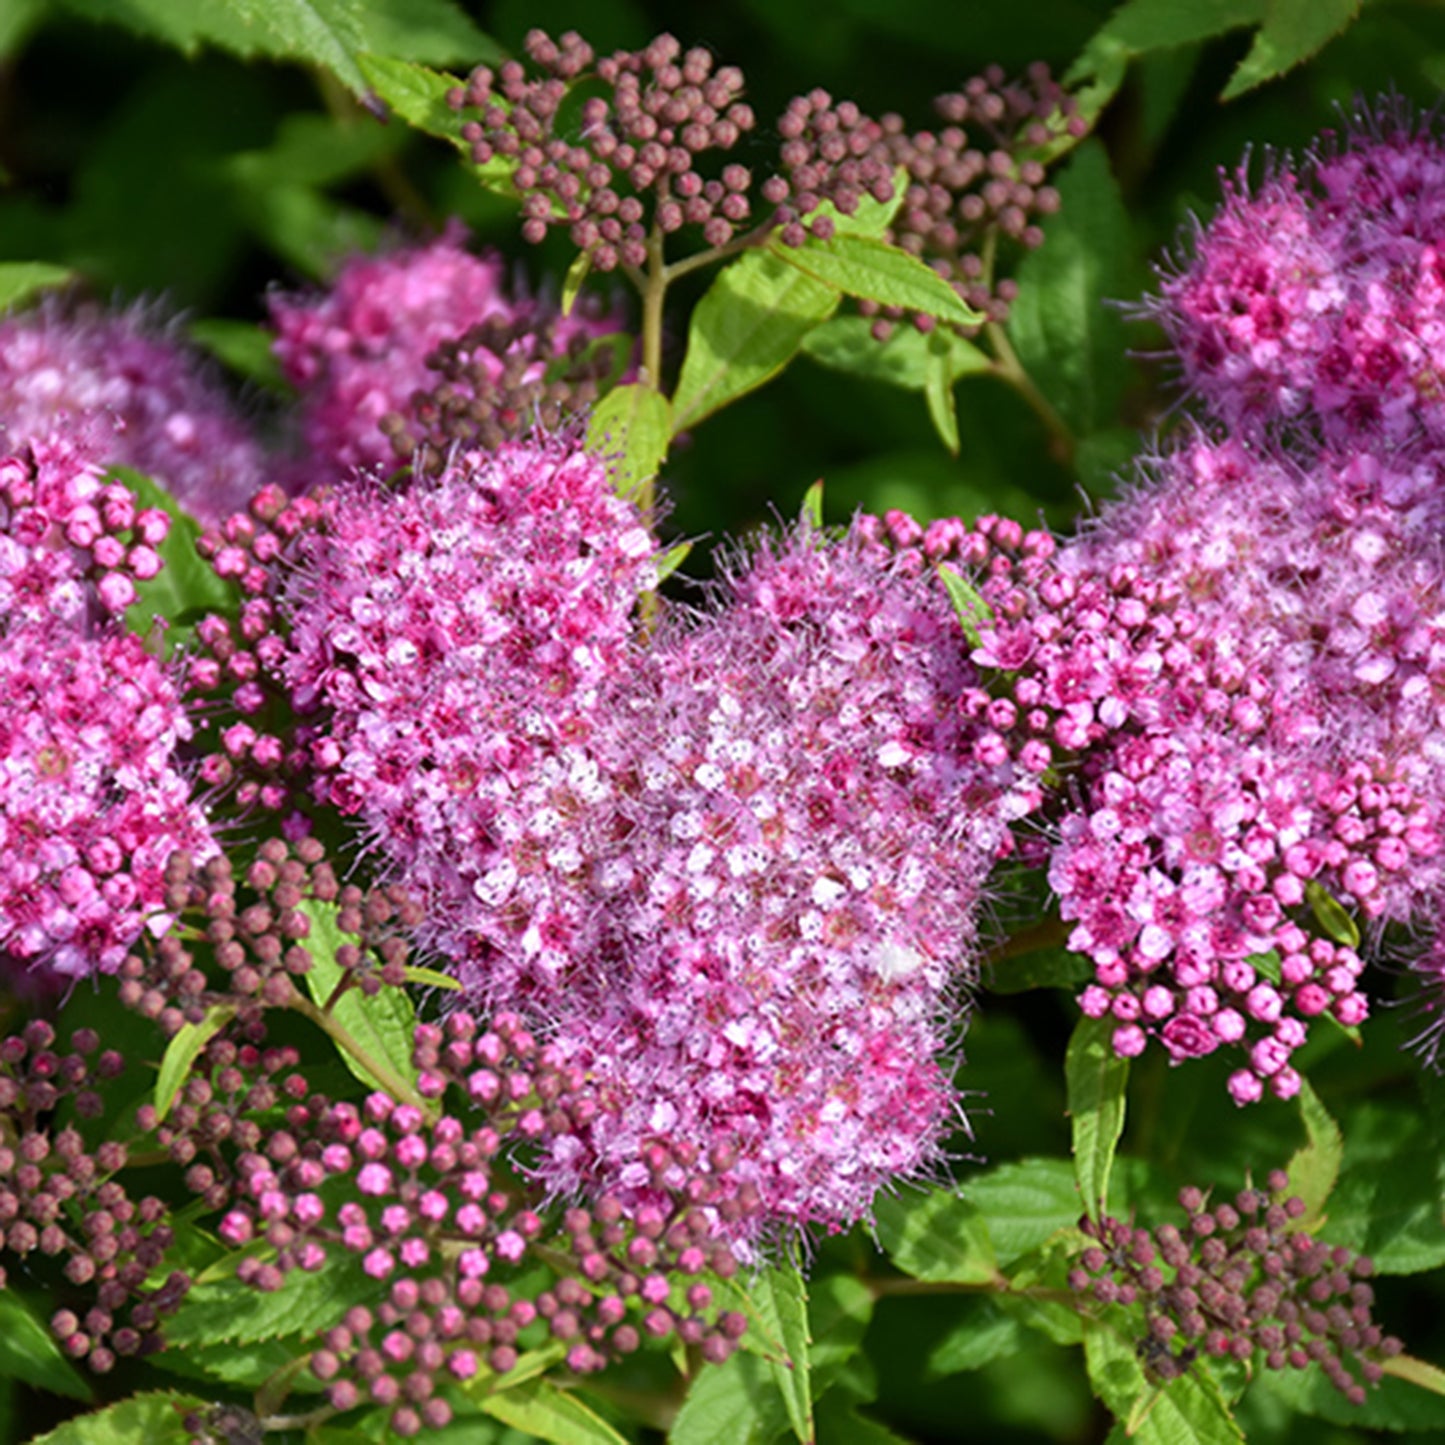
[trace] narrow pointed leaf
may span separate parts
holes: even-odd
[[[993,619],[993,611],[968,579],[951,567],[941,565],[938,569],[938,574],[944,585],[956,616],[971,646],[977,648],[982,642],[981,626]]]
[[[784,1401],[789,1421],[798,1440],[806,1445],[814,1438],[810,1381],[810,1343],[807,1286],[799,1270],[792,1264],[765,1270],[751,1288],[750,1294],[765,1325],[782,1343],[783,1357],[770,1360],[773,1379]]]
[[[638,383],[613,388],[594,409],[587,433],[588,448],[607,459],[615,490],[622,497],[633,497],[657,472],[666,456],[673,432],[671,407],[666,398],[652,387]]]
[[[1097,1020],[1083,1017],[1076,1026],[1067,1049],[1065,1065],[1068,1105],[1071,1121],[1075,1175],[1086,1214],[1097,1220],[1106,1210],[1109,1182],[1115,1154],[1125,1121],[1128,1060],[1117,1056],[1112,1049],[1113,1022],[1107,1018]]]
[[[1302,63],[1350,26],[1359,16],[1362,0],[1266,0],[1263,22],[1248,53],[1240,63],[1221,95],[1221,100],[1231,100],[1264,83],[1280,76]]]
[[[1313,1233],[1324,1221],[1326,1204],[1339,1176],[1343,1158],[1343,1139],[1339,1127],[1324,1107],[1308,1080],[1302,1080],[1299,1100],[1302,1117],[1307,1131],[1308,1143],[1294,1154],[1288,1167],[1290,1193],[1301,1198],[1306,1206],[1306,1211],[1295,1227]]]
[[[929,337],[924,392],[930,418],[937,433],[950,454],[958,456],[961,444],[953,386],[954,380],[950,343],[943,334],[936,332]]]
[[[0,262],[0,312],[15,306],[42,291],[64,286],[74,278],[74,273],[65,267],[45,262]]]
[[[213,1037],[236,1015],[234,1005],[211,1005],[200,1023],[186,1023],[169,1041],[158,1070],[154,1098],[158,1120],[164,1120],[199,1055]]]

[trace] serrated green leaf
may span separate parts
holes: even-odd
[[[69,1398],[87,1401],[94,1395],[90,1384],[61,1350],[53,1333],[18,1293],[8,1288],[0,1290],[0,1376],[20,1379],[37,1388]]]
[[[209,1408],[205,1402],[191,1395],[171,1392],[149,1392],[135,1395],[98,1411],[79,1416],[42,1435],[33,1437],[28,1445],[186,1445],[194,1436],[184,1425],[185,1415],[197,1410],[204,1411]]]
[[[1299,1097],[1300,1109],[1309,1142],[1294,1154],[1288,1166],[1289,1191],[1303,1200],[1307,1210],[1294,1227],[1309,1232],[1317,1230],[1325,1217],[1325,1206],[1337,1182],[1343,1157],[1343,1140],[1339,1127],[1325,1108],[1307,1079],[1302,1079]]]
[[[331,1005],[331,1015],[368,1057],[381,1062],[413,1089],[418,1075],[412,1058],[416,1019],[410,1000],[401,990],[384,986],[370,998],[357,988],[349,988]],[[336,960],[337,951],[347,940],[338,925],[339,908],[332,904],[307,899],[298,906],[312,922],[306,945],[312,956],[312,966],[304,976],[306,986],[318,1008],[324,1009],[344,975]],[[338,1050],[350,1073],[373,1089],[383,1082],[363,1061],[344,1048]]]
[[[872,334],[873,322],[860,315],[836,316],[808,334],[801,347],[804,354],[825,367],[909,391],[922,392],[927,388],[929,369],[936,364],[931,338],[941,335],[948,343],[950,381],[992,371],[993,363],[989,356],[972,342],[949,330],[924,333],[911,325],[897,325],[887,339],[879,342]]]
[[[1024,369],[1075,434],[1086,435],[1114,419],[1130,376],[1124,320],[1110,303],[1128,292],[1132,282],[1125,265],[1131,250],[1130,220],[1103,145],[1095,139],[1082,142],[1055,181],[1061,198],[1060,211],[1046,222],[1044,245],[1024,258],[1017,271],[1018,294],[1010,309],[1007,333]]]
[[[564,1390],[548,1379],[539,1378],[512,1389],[486,1396],[477,1403],[485,1413],[516,1429],[524,1431],[539,1439],[562,1445],[627,1445],[625,1438],[574,1394]]]
[[[314,1339],[274,1339],[241,1345],[234,1342],[211,1345],[188,1344],[185,1349],[163,1349],[153,1357],[153,1363],[162,1369],[189,1379],[207,1380],[252,1390],[258,1389],[301,1357],[309,1357],[315,1343]],[[305,1393],[319,1393],[323,1387],[303,1370],[290,1383],[290,1389]]]
[[[1087,1321],[1084,1330],[1085,1355],[1091,1385],[1095,1393],[1121,1422],[1136,1445],[1231,1445],[1245,1438],[1232,1416],[1215,1382],[1196,1366],[1161,1386],[1147,1379],[1132,1343],[1103,1321]]]
[[[805,1445],[814,1439],[810,1377],[810,1342],[807,1286],[796,1265],[766,1268],[751,1284],[749,1291],[760,1320],[782,1342],[783,1358],[769,1360],[774,1383],[783,1399],[794,1434]]]
[[[960,1317],[929,1351],[924,1369],[925,1378],[936,1379],[978,1369],[1005,1355],[1016,1353],[1023,1342],[1023,1328],[1017,1319],[1006,1313],[991,1299],[971,1299],[959,1301]]]
[[[167,652],[173,651],[185,639],[185,628],[209,611],[228,611],[234,606],[235,594],[196,550],[196,542],[202,532],[199,525],[157,481],[130,467],[116,466],[110,469],[107,476],[130,489],[141,508],[157,508],[166,512],[172,520],[168,535],[158,550],[164,564],[157,577],[136,583],[137,601],[126,611],[126,626],[144,637],[158,617],[167,624]]]
[[[218,359],[223,365],[247,380],[271,390],[286,391],[290,389],[272,349],[272,335],[264,328],[255,324],[224,318],[203,318],[188,323],[187,334],[192,342]]]
[[[703,1370],[696,1375],[668,1433],[668,1445],[766,1445],[788,1430],[788,1418],[784,1401],[776,1389],[768,1363],[751,1353],[739,1352],[720,1365]]]
[[[729,403],[759,387],[784,368],[796,354],[808,332],[834,314],[842,292],[785,263],[769,251],[747,253],[721,270],[692,313],[685,356],[673,402],[673,432],[690,428]]]
[[[950,566],[940,565],[937,570],[951,603],[956,616],[970,645],[976,648],[982,644],[981,626],[993,620],[993,610],[969,580]]]
[[[989,963],[985,969],[984,984],[988,991],[1006,995],[1043,987],[1067,988],[1072,991],[1093,976],[1093,969],[1087,958],[1062,946],[1038,949]]]
[[[942,1190],[923,1192],[911,1190],[896,1196],[881,1196],[875,1209],[878,1239],[894,1264],[905,1273],[922,1280],[983,1285],[999,1280],[996,1255],[985,1218],[973,1202]]]
[[[857,235],[841,234],[824,241],[812,238],[798,248],[775,242],[770,249],[774,255],[824,284],[850,296],[927,315],[954,325],[969,326],[980,324],[985,318],[964,303],[951,284],[919,258],[880,239]]]
[[[168,1043],[157,1073],[154,1100],[158,1120],[165,1119],[179,1091],[186,1081],[197,1058],[212,1038],[234,1018],[236,1011],[235,1005],[215,1004],[210,1007],[200,1022],[184,1024]]]
[[[1115,1054],[1111,1042],[1114,1025],[1110,1018],[1094,1019],[1083,1017],[1076,1026],[1066,1052],[1065,1069],[1068,1105],[1071,1121],[1075,1175],[1086,1214],[1096,1220],[1106,1212],[1109,1181],[1117,1146],[1124,1127],[1129,1063]]]
[[[1312,56],[1359,17],[1362,0],[1265,0],[1263,23],[1255,36],[1251,49],[1240,63],[1221,95],[1221,100],[1232,100],[1263,83],[1284,74]]]
[[[404,976],[407,982],[429,987],[434,987],[450,992],[461,991],[463,986],[457,979],[452,976],[427,967],[409,965],[404,968]]]
[[[1345,906],[1336,899],[1314,878],[1305,883],[1305,895],[1314,917],[1327,937],[1334,942],[1358,951],[1361,944],[1361,937],[1354,919]]]
[[[331,1253],[317,1272],[294,1270],[288,1273],[280,1290],[262,1293],[235,1278],[235,1265],[248,1251],[237,1251],[212,1269],[189,1291],[175,1315],[166,1320],[165,1337],[171,1348],[233,1344],[247,1346],[263,1341],[311,1337],[336,1324],[351,1305],[366,1302],[385,1292],[385,1286],[366,1275],[359,1257],[340,1251]]]
[[[861,1280],[850,1274],[827,1274],[809,1279],[809,1329],[812,1339],[809,1355],[811,1366],[813,1399],[820,1399],[859,1352],[872,1317],[875,1301],[871,1290]]]
[[[1394,1376],[1395,1361],[1383,1361],[1387,1377],[1368,1390],[1364,1404],[1354,1405],[1316,1368],[1303,1371],[1261,1371],[1251,1390],[1274,1397],[1291,1416],[1312,1416],[1345,1427],[1348,1431],[1381,1431],[1404,1432],[1407,1439],[1436,1438],[1445,1427],[1445,1399],[1420,1380]]]
[[[1006,1267],[1045,1244],[1057,1231],[1077,1225],[1081,1208],[1073,1164],[1065,1159],[1035,1158],[999,1166],[968,1181],[964,1191],[966,1197],[979,1208],[986,1220],[999,1264]]]
[[[1135,55],[1207,40],[1235,29],[1257,24],[1264,19],[1267,0],[1194,0],[1182,5],[1178,0],[1126,0],[1112,14],[1090,45],[1102,36]]]
[[[0,262],[0,313],[25,301],[42,291],[64,286],[74,279],[74,273],[66,267],[44,262]]]
[[[960,450],[961,442],[958,424],[952,365],[952,343],[945,334],[936,331],[928,337],[927,358],[924,392],[930,419],[940,439],[951,455],[957,456]]]
[[[653,387],[638,383],[614,388],[594,408],[587,434],[588,448],[606,459],[615,490],[621,497],[634,497],[657,472],[666,456],[673,432],[671,407],[667,399]]]

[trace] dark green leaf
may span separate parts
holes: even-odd
[[[1018,295],[1009,312],[1008,335],[1026,372],[1076,435],[1089,434],[1113,419],[1130,376],[1124,321],[1111,303],[1128,293],[1132,283],[1125,264],[1130,251],[1130,223],[1104,147],[1096,139],[1083,142],[1056,180],[1061,200],[1059,213],[1047,221],[1044,245],[1026,257],[1017,271]]]
[[[833,314],[842,293],[782,261],[769,252],[750,252],[722,269],[692,314],[685,357],[673,402],[673,431],[687,430],[732,401],[764,384],[791,360],[810,331]]]
[[[1147,1379],[1133,1345],[1108,1324],[1094,1320],[1085,1325],[1084,1339],[1089,1378],[1095,1393],[1125,1426],[1127,1435],[1138,1445],[1229,1445],[1245,1439],[1214,1382],[1196,1366],[1162,1386]]]
[[[215,1034],[227,1025],[236,1013],[235,1005],[211,1005],[200,1023],[187,1023],[169,1040],[159,1068],[155,1088],[155,1107],[158,1120],[165,1119],[177,1094],[186,1081],[197,1058]]]
[[[882,1195],[875,1208],[878,1239],[894,1264],[905,1273],[922,1280],[985,1285],[1000,1278],[986,1219],[974,1203],[942,1190],[923,1192],[909,1190],[896,1196]]]
[[[191,341],[214,356],[225,366],[247,380],[272,390],[290,390],[272,350],[272,335],[264,328],[255,324],[223,318],[207,318],[193,321],[186,328]]]
[[[18,1378],[37,1388],[70,1398],[89,1401],[92,1397],[91,1385],[62,1352],[53,1333],[13,1289],[0,1290],[0,1377]]]
[[[1003,1356],[1017,1352],[1023,1344],[1023,1328],[1017,1319],[1002,1311],[994,1301],[982,1298],[960,1301],[961,1318],[929,1351],[925,1371],[928,1378],[936,1379],[980,1368]]]
[[[829,1274],[809,1280],[809,1328],[812,1339],[810,1354],[813,1396],[815,1400],[821,1398],[860,1349],[873,1312],[874,1295],[862,1281],[849,1274]]]
[[[965,304],[950,284],[922,260],[882,240],[859,235],[839,234],[824,242],[812,237],[800,248],[777,243],[770,247],[774,255],[826,285],[856,298],[936,317],[945,322],[962,326],[977,325],[985,318]]]
[[[66,267],[44,262],[0,262],[0,312],[13,307],[42,291],[64,286],[74,278],[74,273]]]
[[[752,1282],[749,1292],[765,1328],[781,1342],[783,1357],[769,1360],[775,1386],[783,1399],[790,1423],[797,1438],[806,1445],[814,1438],[810,1376],[808,1297],[806,1283],[795,1265],[767,1268]]]
[[[42,1435],[33,1437],[28,1445],[188,1445],[194,1434],[183,1424],[187,1413],[208,1408],[205,1402],[190,1395],[168,1392],[154,1392],[135,1395],[95,1412],[79,1416]]]
[[[666,456],[673,432],[671,408],[666,398],[652,387],[638,383],[614,388],[595,407],[588,427],[587,442],[589,449],[606,458],[615,489],[620,496],[633,498],[654,477]]]
[[[1062,946],[1040,949],[988,963],[985,973],[985,986],[991,993],[1012,994],[1042,987],[1066,988],[1072,991],[1093,976],[1093,968],[1087,958]]]
[[[1098,34],[1136,54],[1202,41],[1232,30],[1259,23],[1264,19],[1268,0],[1191,0],[1183,5],[1177,0],[1124,0]]]
[[[415,1086],[417,1073],[412,1059],[416,1015],[408,997],[400,989],[383,986],[373,997],[368,997],[358,988],[348,988],[329,1009],[333,1017],[369,1058],[380,1061],[409,1086]],[[299,906],[312,922],[306,945],[312,956],[312,966],[303,977],[317,1007],[324,1009],[343,976],[335,955],[347,938],[338,927],[338,907],[309,899]],[[341,1057],[354,1076],[374,1089],[382,1082],[362,1061],[343,1048]]]
[[[1106,1211],[1109,1181],[1118,1142],[1124,1127],[1129,1061],[1116,1055],[1110,1043],[1115,1026],[1112,1020],[1083,1017],[1076,1026],[1066,1053],[1065,1069],[1069,1112],[1071,1119],[1075,1173],[1085,1213],[1096,1220]]]
[[[1045,1244],[1057,1231],[1077,1225],[1082,1207],[1073,1166],[1064,1159],[1034,1158],[1000,1166],[967,1181],[965,1196],[978,1207],[988,1222],[989,1232],[1000,1265],[1004,1267]]]
[[[858,315],[837,316],[808,334],[801,349],[809,358],[829,368],[910,391],[922,392],[927,388],[929,373],[935,364],[934,335],[942,335],[948,346],[951,381],[990,371],[994,363],[978,346],[951,331],[924,333],[909,325],[896,326],[886,340],[878,341],[872,334],[873,321]]]
[[[1294,1227],[1309,1232],[1316,1230],[1326,1215],[1326,1205],[1338,1178],[1343,1156],[1343,1139],[1338,1126],[1324,1107],[1308,1080],[1302,1080],[1299,1098],[1302,1117],[1307,1131],[1308,1143],[1294,1154],[1288,1168],[1290,1193],[1301,1198],[1306,1206],[1306,1211]]]
[[[788,1434],[789,1424],[785,1403],[775,1386],[768,1363],[754,1354],[739,1352],[719,1366],[704,1369],[696,1375],[668,1433],[668,1445],[764,1445]]]
[[[846,1442],[846,1445],[909,1445],[905,1439],[885,1426],[858,1413],[855,1407],[842,1401],[830,1399],[821,1406],[818,1414],[819,1428],[819,1441]]]
[[[1261,84],[1282,75],[1312,56],[1334,37],[1349,27],[1358,16],[1363,0],[1266,0],[1263,23],[1254,40],[1252,48],[1239,65],[1222,94],[1222,100],[1231,100]]]
[[[477,1401],[485,1413],[536,1438],[562,1445],[627,1445],[626,1439],[578,1397],[545,1378],[537,1378],[511,1389],[504,1388]]]

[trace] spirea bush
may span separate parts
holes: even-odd
[[[918,0],[825,30],[787,5],[638,33],[642,12],[599,6],[596,37],[469,18],[449,0],[100,4],[0,17],[0,99],[18,116],[0,165],[0,828],[0,1411],[6,1438],[69,1445],[448,1439],[618,1442],[984,1440],[1274,1442],[1445,1432],[1445,1083],[1445,457],[1438,97],[1445,22],[1389,8],[1205,16],[1182,0],[1131,0],[1109,15],[1027,4],[964,37],[956,14]],[[1322,108],[1394,57],[1398,89]]]

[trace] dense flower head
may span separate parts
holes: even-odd
[[[57,981],[117,971],[131,943],[145,930],[164,932],[171,920],[164,906],[164,869],[171,852],[184,848],[204,856],[216,847],[175,753],[191,729],[168,671],[133,634],[110,631],[91,637],[54,622],[25,622],[0,633],[0,695],[7,703],[0,720],[0,960]]]
[[[443,473],[395,494],[363,482],[339,490],[327,504],[327,524],[307,548],[286,605],[294,626],[286,673],[299,709],[324,708],[329,730],[314,751],[330,771],[329,800],[364,822],[386,865],[427,904],[435,942],[457,960],[464,980],[484,998],[517,1001],[519,990],[550,998],[590,951],[584,940],[593,920],[587,828],[612,784],[590,744],[604,700],[629,668],[634,604],[656,580],[655,546],[635,506],[614,494],[604,463],[564,439],[508,444],[492,455],[461,456]]]
[[[1357,115],[1338,143],[1323,144],[1297,166],[1278,158],[1255,188],[1243,168],[1225,183],[1224,204],[1193,240],[1192,254],[1162,279],[1159,297],[1146,309],[1164,324],[1192,391],[1232,430],[1272,430],[1283,424],[1301,425],[1337,443],[1445,438],[1441,382],[1445,369],[1445,265],[1437,240],[1445,217],[1445,154],[1432,121],[1415,118],[1404,105],[1385,104]]]
[[[625,1198],[646,1198],[651,1182],[637,1162],[650,1147],[686,1145],[699,1175],[740,1183],[756,1203],[734,1226],[746,1238],[787,1225],[842,1227],[866,1215],[878,1187],[934,1164],[957,1109],[944,1055],[956,1032],[980,886],[1004,835],[997,800],[960,755],[956,694],[970,674],[947,601],[901,567],[871,558],[857,536],[833,543],[805,527],[734,562],[711,607],[689,625],[664,627],[630,697],[609,722],[633,741],[632,779],[618,802],[626,845],[611,852],[595,875],[611,931],[595,1002],[560,1019],[556,1045],[597,1081],[598,1113],[586,1129],[551,1146],[539,1169],[560,1190],[616,1189]]]
[[[1347,1248],[1321,1243],[1298,1224],[1307,1211],[1303,1199],[1289,1194],[1289,1176],[1277,1169],[1268,1176],[1268,1189],[1245,1188],[1230,1201],[1211,1202],[1198,1187],[1186,1187],[1178,1196],[1187,1216],[1183,1228],[1168,1223],[1151,1231],[1110,1217],[1081,1222],[1090,1241],[1070,1275],[1071,1288],[1121,1317],[1143,1320],[1136,1353],[1150,1379],[1163,1383],[1184,1373],[1199,1355],[1258,1362],[1271,1370],[1304,1369],[1317,1363],[1332,1385],[1358,1406],[1384,1375],[1384,1361],[1401,1353],[1402,1345],[1373,1322],[1372,1260]]]
[[[551,321],[550,340],[561,351],[576,337],[588,338],[616,328],[581,307],[569,318],[552,317],[539,302],[509,295],[501,257],[467,252],[458,227],[453,227],[432,242],[347,259],[326,291],[318,294],[273,294],[269,303],[276,336],[273,348],[285,374],[301,393],[300,426],[307,453],[302,468],[307,485],[342,479],[358,468],[391,470],[397,463],[383,424],[393,433],[405,431],[413,416],[412,395],[437,385],[428,361],[437,348],[490,320],[519,325],[521,337]],[[501,376],[506,351],[485,357],[490,375]]]
[[[263,479],[263,456],[199,356],[139,307],[113,314],[96,307],[67,308],[50,303],[35,310],[0,319],[0,448],[11,452],[60,430],[69,431],[94,464],[130,466],[155,478],[194,516],[208,522],[243,504]]]

